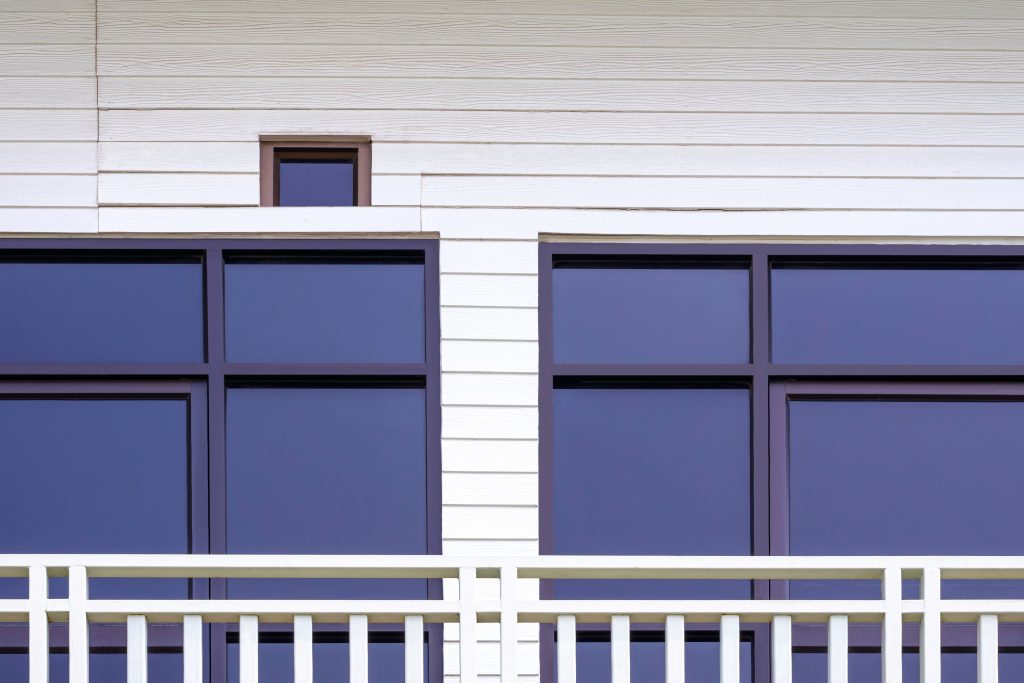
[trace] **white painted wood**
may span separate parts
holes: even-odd
[[[29,567],[29,653],[29,683],[49,683],[49,626],[46,608],[46,603],[48,595],[48,579],[46,566],[37,564]]]
[[[775,615],[772,620],[772,683],[792,683],[793,676],[792,667],[793,654],[792,649],[792,617],[788,615]]]
[[[203,683],[203,620],[201,616],[195,615],[185,615],[183,619],[183,649],[184,671],[184,683]]]
[[[623,615],[613,615],[610,620],[611,626],[611,683],[630,683],[631,678],[630,647],[630,617]]]
[[[99,203],[104,206],[135,205],[160,206],[259,206],[259,176],[255,174],[226,174],[132,173],[100,173],[98,181],[98,191]]]
[[[536,442],[526,440],[520,441],[457,439],[444,439],[442,451],[442,469],[446,472],[524,472],[535,473],[538,469],[538,451]]]
[[[0,231],[8,233],[41,233],[64,234],[83,234],[97,232],[98,218],[96,209],[72,208],[0,208]]]
[[[538,280],[536,275],[442,274],[440,278],[441,284],[441,306],[484,306],[537,307],[537,286]]]
[[[96,82],[94,78],[79,77],[75,78],[65,78],[43,77],[37,78],[15,77],[0,77],[0,90],[3,94],[2,105],[6,108],[57,109],[96,108]]]
[[[524,540],[520,539],[479,539],[445,538],[442,543],[442,549],[445,554],[451,556],[476,556],[507,557],[531,555],[539,552],[539,544],[536,538]],[[520,626],[529,626],[536,627],[535,623]],[[536,531],[532,534],[536,537]]]
[[[147,621],[145,615],[132,615],[127,618],[127,683],[147,683],[148,677],[148,644]]]
[[[447,406],[445,412],[445,422],[442,427],[442,436],[460,438],[520,438],[533,439],[537,438],[538,420],[536,408],[492,406]]]
[[[538,270],[538,259],[536,245],[530,241],[498,241],[482,239],[478,240],[446,240],[442,242],[440,252],[440,272],[450,274],[462,273],[503,274],[536,274]]]
[[[508,374],[465,373],[445,373],[442,377],[442,405],[493,405],[532,406],[538,403],[538,381],[536,375],[526,373],[518,375]],[[533,313],[536,318],[536,313],[527,309],[522,309]]]
[[[421,202],[421,178],[419,174],[403,175],[381,175],[375,174],[372,179],[371,186],[372,202],[373,206],[418,206]]]
[[[88,590],[88,574],[85,566],[70,566],[68,572],[68,661],[69,683],[89,683],[89,623],[86,611],[86,604],[89,599]]]
[[[539,348],[537,342],[527,341],[480,341],[442,340],[441,345],[441,357],[442,369],[447,372],[530,373],[537,371]],[[483,438],[504,438],[497,434],[487,433]],[[512,438],[525,438],[519,435]]]
[[[419,213],[416,209],[384,207],[253,207],[231,208],[152,208],[106,207],[99,211],[100,232],[161,233],[273,233],[288,234],[305,233],[321,235],[333,233],[351,235],[374,233],[417,234],[420,230]]]
[[[477,676],[476,669],[476,624],[477,620],[476,607],[476,569],[471,567],[464,567],[459,569],[459,624],[460,628],[459,669],[461,683],[476,683]]]
[[[4,65],[4,76],[53,76],[60,77],[83,76],[95,76],[95,48],[89,45],[9,45],[0,42],[0,64]]]
[[[96,173],[97,164],[96,143],[84,142],[2,142],[0,146],[0,167],[3,173],[46,174],[62,173],[63,174]]]
[[[576,618],[571,615],[560,615],[557,619],[557,675],[560,683],[576,683]]]
[[[536,505],[538,483],[536,473],[478,473],[444,472],[442,476],[442,503],[452,505]]]
[[[1024,134],[1015,115],[839,114],[539,112],[353,110],[101,110],[100,139],[104,141],[248,141],[268,131],[301,135],[329,134],[341,129],[356,134],[372,133],[377,141],[666,144],[764,144],[933,145],[1024,145]],[[25,111],[18,110],[11,124],[40,131]],[[48,112],[50,117],[68,116],[68,111]],[[1018,67],[1024,72],[1024,55]]]
[[[513,566],[505,566],[500,569],[501,632],[500,643],[501,650],[500,659],[501,683],[518,683],[518,607],[517,600],[518,582],[517,569]]]
[[[0,206],[17,207],[94,207],[96,203],[96,178],[92,175],[0,175]]]
[[[410,615],[405,618],[404,623],[404,651],[405,655],[404,664],[404,683],[423,683],[424,677],[424,654],[423,631],[424,627],[422,617],[417,615]]]
[[[95,43],[96,19],[95,12],[37,12],[9,11],[0,13],[0,43],[9,45],[14,44],[91,44]]]
[[[721,178],[667,178],[511,176],[425,176],[423,200],[426,206],[617,208],[655,208],[710,209],[718,207],[749,209],[808,208],[813,209],[998,209],[1024,209],[1024,180],[925,179]]]
[[[312,617],[308,615],[295,615],[293,622],[293,631],[294,649],[293,653],[294,679],[295,683],[313,683],[313,630]]]
[[[522,308],[478,306],[470,307],[461,307],[446,306],[441,311],[441,331],[443,339],[458,340],[493,340],[536,341],[538,337],[537,310],[531,306]]]
[[[40,12],[46,11],[53,12],[95,11],[96,7],[95,0],[48,0],[44,3],[40,3],[39,0],[0,0],[0,11],[5,12],[33,11]]]
[[[720,683],[739,683],[740,679],[740,617],[735,615],[722,615],[720,622]]]
[[[447,506],[442,517],[442,533],[450,555],[463,555],[471,549],[471,554],[485,554],[485,548],[492,548],[495,555],[509,554],[510,548],[518,552],[533,548],[538,537],[538,515],[535,506]],[[454,543],[460,541],[474,541],[472,545]],[[526,544],[518,543],[508,543],[508,541],[530,541]]]
[[[999,683],[999,624],[997,615],[980,615],[977,622],[978,633],[977,656],[977,683]]]
[[[902,620],[899,608],[899,602],[902,597],[902,573],[898,568],[890,567],[884,570],[882,585],[882,597],[886,604],[882,632],[882,665],[883,683],[902,683]]]
[[[828,625],[828,659],[829,683],[847,683],[848,679],[849,640],[848,627],[848,617],[844,615],[834,615],[829,618]]]
[[[501,665],[500,642],[481,642],[478,636],[477,647],[477,680],[491,680],[495,683],[500,683],[501,671]],[[540,652],[538,642],[520,642],[517,646],[517,678],[539,675],[539,658]],[[444,665],[444,672],[446,676],[459,676],[459,662],[458,641],[445,642],[443,656],[445,660]]]
[[[259,620],[257,616],[251,615],[242,615],[239,620],[239,672],[240,680],[249,683],[258,683],[259,665]]]
[[[424,46],[306,45],[298,43],[269,47],[262,45],[190,45],[188,49],[157,43],[128,45],[104,44],[99,57],[99,76],[337,77],[382,78],[502,78],[549,79],[741,80],[764,81],[774,80],[918,82],[996,82],[1019,83],[1024,56],[1018,51],[951,51],[875,50],[776,49],[653,48],[605,48],[493,46]],[[79,75],[68,71],[53,75]]]
[[[89,109],[0,109],[0,141],[94,141],[97,136],[97,111]],[[3,57],[0,53],[0,64],[5,64]]]
[[[353,683],[369,683],[368,621],[367,615],[352,615],[349,620],[349,680]]]
[[[942,637],[941,636],[942,622],[940,610],[941,596],[941,570],[937,567],[925,567],[921,581],[921,595],[924,602],[924,612],[921,623],[920,646],[920,683],[928,683],[941,680]]]
[[[685,683],[685,617],[678,615],[672,615],[666,618],[665,633],[665,661],[666,683]]]
[[[114,172],[156,172],[259,173],[259,143],[254,140],[245,142],[197,143],[173,142],[103,142],[98,145],[100,170]],[[158,79],[166,84],[169,79]],[[378,167],[375,157],[374,168]],[[109,82],[101,79],[101,83]]]

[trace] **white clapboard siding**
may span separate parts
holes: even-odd
[[[94,44],[96,27],[94,12],[42,12],[0,11],[0,44],[10,45],[17,44]]]
[[[1024,177],[1024,147],[865,147],[849,146],[649,145],[640,146],[610,144],[560,145],[554,154],[551,145],[526,144],[420,143],[382,143],[374,145],[374,168],[380,173],[485,174],[514,175],[518,174],[643,176],[775,176],[798,177],[830,176],[843,177]],[[161,143],[144,143],[139,147],[156,146]],[[245,143],[201,143],[207,145]],[[1018,99],[1024,103],[1024,93]]]
[[[397,236],[419,234],[419,209],[399,207],[236,207],[229,208],[209,207],[105,207],[99,211],[99,227],[102,232],[125,233],[251,233],[268,232],[272,233],[347,234],[379,234],[393,233]]]
[[[569,15],[577,14],[680,17],[698,16],[843,17],[887,17],[1024,19],[1024,9],[1018,3],[1006,0],[868,0],[787,0],[781,3],[774,0],[637,0],[625,4],[616,0],[560,0],[557,4],[546,0],[488,0],[485,4],[475,0],[391,0],[367,4],[358,0],[245,0],[246,12],[390,13],[403,14],[418,12],[451,13]],[[122,11],[127,12],[213,13],[237,11],[239,0],[99,0],[97,7],[104,12]],[[33,0],[5,0],[12,8],[29,9]],[[73,9],[79,8],[86,0],[59,0],[58,5]]]
[[[100,103],[105,108],[194,108],[198,109],[293,108],[298,101],[308,107],[330,109],[478,109],[580,111],[731,111],[792,112],[1021,113],[1024,109],[1021,85],[982,83],[905,83],[894,89],[893,84],[864,82],[704,81],[666,80],[654,88],[645,81],[533,79],[526,88],[519,80],[475,78],[458,79],[400,78],[375,79],[338,77],[222,78],[107,77],[100,82]]]
[[[259,173],[259,145],[257,139],[246,142],[209,142],[205,143],[183,142],[103,142],[99,144],[99,171],[162,172]],[[378,167],[374,159],[374,168]]]
[[[10,45],[0,42],[0,63],[4,76],[93,76],[95,72],[96,51],[93,45]],[[54,92],[55,99],[59,98],[59,93]]]
[[[4,110],[0,109],[0,141],[95,141],[97,134],[97,112],[93,109],[76,109],[72,110],[54,109],[16,109]]]
[[[537,505],[538,485],[537,475],[529,473],[456,473],[447,472],[442,475],[443,505]]]
[[[465,373],[445,373],[442,378],[442,403],[446,405],[490,405],[535,406],[538,400],[538,384],[536,375],[531,373],[513,374]]]
[[[538,411],[534,407],[484,406],[445,406],[444,419],[442,427],[442,436],[454,438],[489,438],[508,439],[513,438],[532,439],[537,438],[538,428]]]
[[[496,642],[481,642],[478,637],[477,653],[477,671],[480,676],[490,676],[497,677],[500,673],[500,644]],[[523,642],[516,648],[517,658],[517,670],[520,676],[539,676],[539,643]],[[457,676],[459,672],[459,648],[457,642],[445,642],[443,659],[444,665],[444,672],[446,676]]]
[[[0,208],[0,233],[96,233],[98,226],[97,211],[93,208]]]
[[[529,307],[520,308],[470,307],[455,307],[447,306],[441,309],[441,334],[444,339],[534,341],[538,339],[537,313],[535,308]]]
[[[538,343],[530,341],[481,341],[441,340],[441,364],[444,371],[451,372],[536,373],[538,366]],[[516,438],[534,438],[529,436]]]
[[[0,92],[2,96],[0,107],[7,109],[20,108],[36,109],[43,108],[65,109],[88,108],[96,108],[96,79],[87,77],[64,78],[60,77],[23,77],[0,77]],[[0,65],[0,73],[4,69]]]
[[[812,48],[877,49],[1021,49],[1020,35],[1024,32],[1024,22],[1005,19],[804,18],[782,22],[775,17],[677,17],[669,23],[661,17],[608,17],[588,13],[536,16],[517,14],[354,14],[339,22],[333,14],[279,12],[262,14],[238,11],[227,13],[101,13],[97,27],[101,44],[289,44],[450,45],[454,44],[601,47],[696,47],[789,48],[797,45]],[[78,38],[77,25],[35,26],[41,21],[27,14],[24,22],[29,31],[64,29],[69,38]],[[0,21],[0,37],[5,27]]]
[[[443,470],[451,472],[538,472],[538,453],[537,442],[529,440],[514,440],[506,441],[496,440],[444,439],[442,451]]]
[[[114,110],[100,112],[102,140],[133,141],[193,140],[198,141],[250,141],[269,131],[302,135],[317,135],[341,130],[373,134],[374,138],[386,141],[464,141],[573,143],[592,142],[644,144],[687,143],[724,144],[1020,145],[1024,143],[1024,126],[1019,115],[957,115],[953,116],[844,114],[684,113],[413,111],[244,110],[226,111]]]
[[[537,275],[477,274],[442,274],[440,278],[441,284],[440,302],[442,306],[490,306],[529,307],[537,305]]]
[[[0,172],[33,174],[38,173],[95,173],[97,160],[95,143],[87,142],[0,142]]]
[[[980,179],[721,178],[493,176],[424,176],[424,206],[618,208],[667,208],[690,209],[732,208],[755,209],[801,208],[824,209],[1024,209],[1024,180]]]
[[[507,241],[467,240],[461,241],[447,240],[441,244],[440,257],[440,271],[446,273],[535,274],[538,269],[538,258],[535,244],[528,241]]]
[[[166,206],[257,206],[259,202],[259,176],[255,174],[192,174],[170,173],[100,173],[99,178],[99,203],[105,206],[131,205]]]
[[[91,207],[96,205],[96,190],[95,175],[0,175],[0,206],[11,207]]]
[[[536,508],[528,505],[503,507],[487,506],[447,506],[442,516],[442,534],[447,544],[456,540],[476,540],[481,542],[481,546],[475,547],[462,546],[467,554],[482,554],[490,547],[496,554],[500,554],[499,549],[510,550],[509,545],[501,542],[510,540],[521,541],[535,541],[537,537],[538,515]],[[447,550],[447,554],[459,554]]]
[[[351,77],[519,78],[706,80],[916,81],[1021,82],[1024,53],[1015,51],[921,51],[788,49],[678,48],[612,48],[443,46],[277,45],[166,45],[159,43],[130,45],[100,44],[98,68],[100,76],[218,76],[335,77],[341,74]]]
[[[403,175],[382,175],[374,174],[371,183],[371,201],[374,206],[418,206],[421,202],[421,178],[419,174]]]
[[[600,238],[656,237],[662,240],[683,239],[688,240],[761,238],[766,239],[860,240],[907,241],[961,240],[968,241],[1014,239],[1024,237],[1024,211],[861,211],[839,210],[723,211],[719,210],[663,211],[632,211],[589,209],[423,209],[423,230],[439,231],[444,238],[476,237],[484,225],[489,236],[511,239],[532,239],[541,234],[591,235]]]
[[[96,10],[96,0],[46,0],[42,2],[38,0],[0,0],[0,12],[22,12],[26,11],[43,12],[91,12]]]

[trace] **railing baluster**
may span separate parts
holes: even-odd
[[[517,627],[518,619],[518,610],[516,592],[518,577],[518,571],[516,567],[506,566],[500,569],[500,587],[501,609],[500,638],[501,653],[500,657],[501,673],[501,683],[517,683],[518,677],[516,652],[518,637]]]
[[[665,661],[666,683],[685,683],[685,618],[680,615],[671,615],[666,618],[665,637]]]
[[[312,617],[308,615],[296,615],[293,619],[293,647],[294,683],[313,683],[313,628]]]
[[[476,567],[464,567],[459,569],[459,617],[460,683],[476,683],[476,623],[477,619],[476,608]]]
[[[423,644],[423,616],[410,615],[405,617],[405,683],[423,683],[423,665],[424,661]]]
[[[364,615],[351,615],[349,621],[349,633],[350,683],[369,683],[368,626],[368,618]]]
[[[630,617],[625,615],[616,615],[611,617],[611,683],[630,683],[631,670],[630,659]]]
[[[183,619],[183,651],[184,673],[184,683],[203,683],[203,624],[202,617],[198,615],[186,615]]]
[[[557,674],[559,683],[576,683],[576,618],[572,615],[558,615],[557,620]]]
[[[772,621],[772,683],[792,683],[792,617],[787,615],[776,615]]]
[[[48,683],[49,675],[49,630],[46,603],[48,592],[48,581],[47,570],[45,566],[34,565],[29,568],[29,661],[30,683]]]
[[[884,571],[882,586],[883,591],[882,596],[886,604],[884,613],[882,653],[883,659],[883,683],[902,683],[902,634],[903,624],[901,607],[902,591],[902,573],[899,567],[887,567]]]
[[[240,681],[247,683],[258,683],[259,665],[259,624],[257,616],[249,615],[242,615],[239,619],[239,663]]]
[[[69,567],[68,593],[69,597],[69,634],[68,638],[69,656],[69,683],[89,683],[89,633],[86,606],[88,598],[88,578],[86,568],[81,566]]]
[[[740,683],[740,620],[738,615],[722,615],[720,622],[720,683]]]
[[[847,683],[848,677],[848,645],[849,641],[848,632],[848,617],[844,615],[833,615],[829,617],[828,628],[828,683]]]
[[[999,674],[998,650],[999,644],[999,620],[997,615],[981,615],[978,620],[977,631],[977,683],[999,683]]]
[[[933,567],[928,567],[923,570],[921,585],[921,593],[924,603],[924,612],[922,617],[920,637],[920,683],[927,683],[941,680],[941,616],[940,612],[941,590],[941,573],[939,568]]]
[[[127,617],[127,683],[147,683],[148,671],[148,646],[147,621],[145,616],[139,615],[132,615]]]

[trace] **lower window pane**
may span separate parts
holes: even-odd
[[[630,646],[631,680],[637,683],[653,683],[665,680],[665,649],[662,633],[638,634],[634,632]],[[611,683],[611,648],[607,633],[600,635],[586,635],[581,632],[578,636],[577,649],[577,680],[583,683]],[[716,636],[697,636],[688,633],[685,649],[685,672],[687,680],[701,683],[718,681],[720,668],[719,662],[720,648]],[[752,641],[746,640],[740,642],[740,683],[749,683],[753,680]]]
[[[259,647],[259,683],[292,683],[294,671],[294,647],[289,634],[263,634]],[[349,680],[349,645],[337,634],[324,634],[313,646],[314,683],[343,683]],[[369,678],[372,683],[396,683],[404,680],[404,642],[388,634],[383,636],[386,640],[376,640],[381,636],[371,636],[369,647]],[[228,644],[228,683],[239,683],[239,647],[236,641]],[[424,644],[424,681],[427,673],[427,646]]]

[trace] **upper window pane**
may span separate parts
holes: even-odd
[[[229,263],[225,265],[227,358],[233,362],[422,362],[425,357],[424,267],[422,263],[355,263],[323,262]]]
[[[1024,362],[1024,285],[1024,270],[1001,268],[803,268],[773,268],[772,273],[772,359],[778,363],[965,364],[1014,364]]]
[[[0,262],[0,320],[4,320],[4,333],[0,335],[0,363],[87,362],[125,363],[202,361],[204,357],[204,329],[203,270],[201,262],[197,259],[193,262]]]
[[[278,206],[354,206],[356,202],[356,178],[354,158],[315,158],[280,158],[277,166]]]
[[[671,267],[557,267],[553,273],[554,361],[560,363],[743,363],[749,360],[749,274],[745,268]]]

